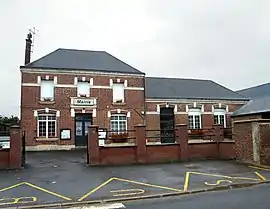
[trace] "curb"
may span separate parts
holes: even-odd
[[[145,195],[133,197],[114,198],[108,199],[99,200],[95,200],[76,202],[55,203],[44,204],[36,205],[30,205],[24,206],[10,207],[7,209],[25,209],[46,208],[59,208],[84,205],[89,205],[105,203],[113,203],[118,202],[120,201],[125,202],[143,199],[150,199],[166,197],[179,196],[185,195],[202,193],[232,189],[244,188],[263,184],[269,184],[270,182],[270,181],[259,181],[261,182],[251,183],[231,184],[230,185],[213,187],[214,188],[206,188],[202,189],[194,190],[179,192],[174,192],[158,194],[149,195]]]

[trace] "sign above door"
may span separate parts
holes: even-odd
[[[71,105],[76,106],[95,106],[96,104],[96,98],[71,98]]]

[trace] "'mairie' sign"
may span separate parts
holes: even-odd
[[[95,99],[88,98],[84,98],[82,99],[74,99],[73,102],[74,105],[83,106],[91,106],[96,105]]]

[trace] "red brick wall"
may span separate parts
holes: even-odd
[[[180,152],[180,146],[177,144],[172,144],[170,145],[148,145],[147,148],[147,162],[151,163],[160,162],[166,162],[179,160]]]
[[[253,160],[253,151],[252,132],[252,126],[251,122],[243,122],[241,123],[234,123],[233,126],[233,140],[235,141],[236,151],[236,158],[239,160],[248,162],[252,162]]]
[[[0,150],[0,168],[8,168],[9,166],[9,149],[2,149],[4,150]]]
[[[77,91],[76,87],[55,87],[55,102],[52,104],[44,104],[40,103],[40,87],[32,86],[21,86],[21,127],[27,132],[26,145],[29,146],[33,146],[41,144],[60,145],[72,145],[75,143],[74,136],[74,117],[71,117],[70,102],[70,97],[77,97]],[[112,104],[112,89],[100,88],[91,88],[90,93],[91,97],[97,97],[97,103],[96,116],[93,120],[93,123],[101,127],[110,129],[109,120],[106,113],[111,110],[121,109],[130,112],[131,116],[128,120],[128,129],[134,128],[134,125],[142,123],[143,120],[139,114],[144,110],[144,91],[140,90],[125,90],[125,105],[121,106]],[[62,128],[70,128],[71,130],[72,137],[71,141],[36,141],[37,129],[37,122],[32,111],[39,109],[47,108],[51,109],[60,110],[60,118],[58,118],[58,131]],[[23,72],[21,75],[22,79],[22,83],[37,83],[37,76],[45,77],[46,74],[52,78],[57,75],[57,84],[74,85],[74,77],[80,78],[84,76],[88,80],[93,77],[93,86],[105,86],[109,87],[110,83],[110,79],[116,80],[118,77],[122,81],[127,80],[128,87],[144,87],[143,77],[111,76],[100,75],[95,74],[91,75],[87,74],[75,74],[71,75],[61,74],[47,74],[27,73]]]
[[[216,158],[218,157],[217,146],[216,142],[212,142],[214,143],[208,142],[210,143],[195,143],[189,144],[189,147],[188,151],[189,155],[189,159],[200,158]]]
[[[128,147],[100,147],[99,152],[100,165],[101,164],[108,164],[112,165],[125,164],[131,164],[136,163],[136,148],[135,146],[132,146]]]
[[[270,123],[264,124],[263,123],[259,125],[260,131],[260,143],[261,141],[260,148],[260,163],[266,165],[270,165],[270,142],[269,138],[270,134]]]
[[[219,158],[224,159],[234,159],[236,157],[235,142],[220,142],[219,145]]]

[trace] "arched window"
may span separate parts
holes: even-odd
[[[127,115],[125,114],[112,114],[110,120],[111,131],[118,133],[122,133],[127,131]]]
[[[214,112],[214,124],[218,124],[223,125],[224,129],[226,126],[226,110],[222,109],[215,109]]]
[[[202,128],[201,115],[201,109],[197,108],[191,108],[193,109],[189,109],[188,115],[189,125],[189,129],[200,129]]]

